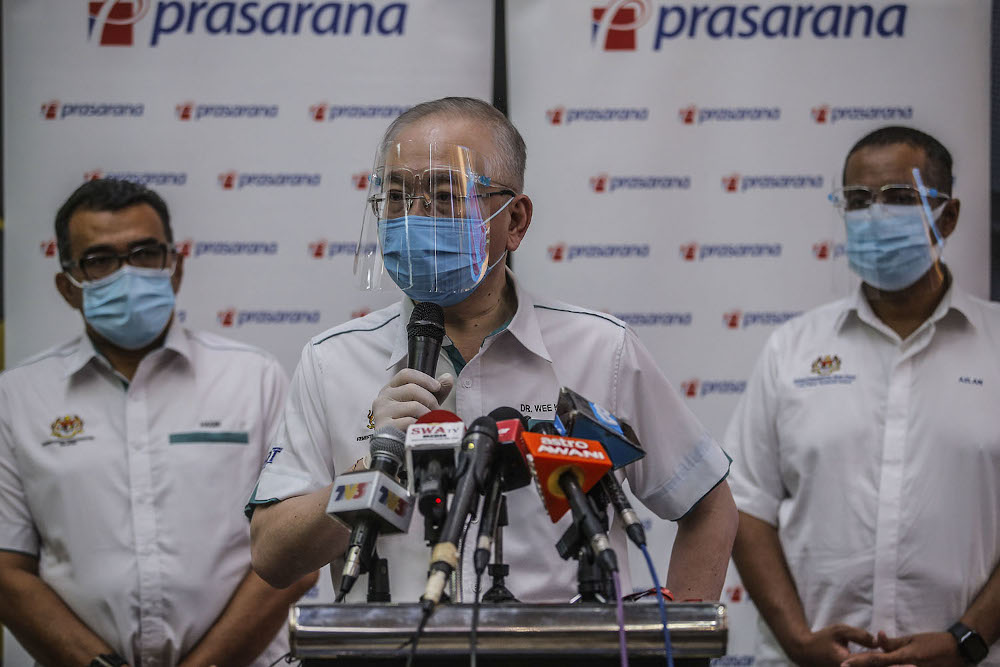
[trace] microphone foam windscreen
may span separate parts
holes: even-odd
[[[443,308],[437,304],[426,302],[420,302],[415,305],[406,329],[408,338],[420,336],[442,339],[445,333]]]

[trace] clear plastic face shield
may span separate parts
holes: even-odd
[[[898,292],[922,283],[934,288],[935,281],[920,281],[932,269],[943,279],[944,273],[940,262],[944,240],[937,223],[950,196],[925,186],[920,170],[914,166],[912,170],[912,183],[889,183],[875,189],[859,185],[848,185],[837,189],[828,196],[842,218],[846,235],[844,250],[851,273],[878,291],[867,295],[870,299],[882,293]]]
[[[466,147],[452,144],[388,141],[381,146],[375,158],[359,243],[356,250],[354,272],[361,289],[382,289],[387,277],[415,301],[433,302],[446,307],[464,300],[503,257],[490,258],[490,221],[517,195],[512,189],[495,181],[488,175],[483,157]],[[499,206],[492,203],[495,196],[504,196],[508,199]]]

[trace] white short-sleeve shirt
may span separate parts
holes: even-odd
[[[783,325],[769,338],[723,440],[734,458],[731,487],[740,510],[775,525],[810,626],[815,630],[839,622],[892,636],[946,629],[965,612],[1000,560],[1000,305],[979,300],[952,286],[930,318],[904,341],[876,317],[862,293],[815,309]],[[763,620],[757,652],[760,664],[789,664]],[[1000,665],[1000,649],[994,647],[984,665]]]
[[[645,458],[625,469],[632,492],[658,516],[679,519],[728,474],[729,459],[680,399],[631,329],[608,315],[530,296],[509,273],[519,305],[507,327],[487,337],[477,355],[457,373],[455,387],[443,405],[469,423],[501,406],[515,407],[530,419],[552,420],[560,387],[565,386],[604,406],[633,426],[646,452]],[[373,431],[371,402],[392,376],[407,365],[406,325],[414,304],[406,300],[318,335],[305,346],[269,458],[250,502],[253,506],[315,491],[331,483],[338,470],[345,471],[370,450],[368,441]],[[511,566],[507,586],[522,601],[566,601],[576,593],[576,563],[561,560],[554,546],[571,521],[567,515],[556,525],[548,518],[533,485],[507,493],[510,524],[504,531],[504,560]],[[393,601],[413,601],[423,592],[430,551],[423,541],[423,521],[416,512],[408,534],[380,538],[378,553],[388,560]],[[473,546],[464,552],[462,589],[466,600],[472,599],[474,572],[471,562]],[[623,530],[615,528],[610,537],[620,559],[627,590],[627,552]],[[437,374],[456,371],[443,350],[437,367]],[[365,586],[358,583],[347,600],[364,600]]]
[[[37,356],[0,375],[0,549],[38,556],[40,576],[84,623],[132,664],[154,667],[174,665],[195,646],[222,611],[250,567],[249,528],[241,510],[263,463],[268,441],[286,396],[287,377],[276,360],[262,351],[218,336],[171,327],[163,347],[145,356],[130,383],[114,372],[85,335]],[[281,633],[254,665],[268,665],[288,649]]]

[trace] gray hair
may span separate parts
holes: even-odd
[[[481,100],[467,97],[446,97],[439,99],[421,103],[409,109],[394,120],[387,129],[383,137],[383,143],[394,140],[404,128],[416,122],[433,115],[450,115],[481,122],[492,128],[497,154],[484,156],[488,167],[496,178],[520,193],[523,189],[526,158],[526,145],[520,133],[505,115],[491,105]]]

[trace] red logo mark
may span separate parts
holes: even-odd
[[[698,379],[692,379],[681,382],[681,393],[688,398],[693,398],[697,396],[700,383]]]
[[[99,45],[104,46],[133,46],[133,25],[141,19],[148,12],[151,3],[146,0],[88,0],[88,38],[92,41],[96,32],[99,36]]]
[[[721,181],[723,190],[728,193],[739,192],[740,175],[736,173],[730,175],[722,177]]]
[[[598,176],[590,178],[590,186],[595,193],[601,193],[606,192],[608,178],[608,174],[599,174]]]
[[[352,180],[353,180],[355,189],[360,190],[366,190],[369,186],[370,173],[366,171],[367,172],[360,172],[352,175]]]
[[[45,120],[50,120],[57,119],[60,102],[57,99],[41,104],[41,114]]]
[[[546,111],[546,115],[549,121],[553,125],[558,125],[562,124],[565,113],[565,107],[559,106]]]
[[[553,245],[548,247],[548,252],[551,260],[556,262],[563,261],[565,252],[565,244],[559,244]]]
[[[830,258],[832,250],[833,242],[826,240],[828,241],[823,241],[813,244],[812,249],[815,258],[819,260],[825,260]]]
[[[697,255],[698,243],[690,243],[680,245],[680,256],[686,261],[694,261]]]
[[[193,245],[193,240],[189,239],[186,239],[175,244],[176,250],[178,255],[187,258],[191,256],[192,249]]]
[[[367,316],[371,312],[370,308],[363,307],[357,310],[351,312],[351,319],[355,319]]]
[[[694,124],[697,112],[697,107],[693,105],[680,109],[678,113],[680,120],[685,124],[689,125]]]
[[[58,248],[56,240],[53,238],[40,243],[40,250],[44,257],[56,257]]]
[[[102,170],[98,169],[94,169],[84,173],[83,177],[85,181],[92,181],[97,180],[102,178],[103,174]]]
[[[812,108],[811,113],[814,120],[817,124],[824,124],[828,122],[829,110],[829,105],[821,105],[821,106]]]
[[[218,311],[217,318],[223,327],[232,327],[236,316],[236,309],[230,308],[222,311]]]
[[[195,103],[189,101],[176,105],[175,109],[178,119],[182,121],[191,121]]]
[[[308,248],[309,256],[316,259],[321,259],[326,256],[327,241],[323,240],[308,243]]]
[[[723,321],[726,326],[731,329],[735,329],[739,328],[742,312],[739,310],[734,310],[723,314]]]
[[[317,122],[323,122],[326,118],[327,113],[329,106],[326,102],[309,106],[309,113],[313,120]]]
[[[218,178],[220,185],[223,189],[230,190],[234,188],[238,177],[238,172],[234,171],[230,171],[219,174]]]
[[[739,603],[743,601],[745,594],[745,589],[741,586],[731,586],[726,589],[726,593],[730,602],[735,603]]]
[[[604,6],[592,7],[592,43],[599,44],[604,51],[634,51],[636,47],[636,30],[648,21],[651,14],[649,0],[613,0]]]

